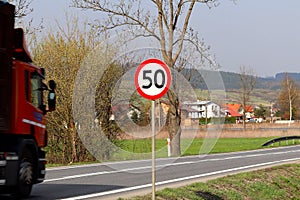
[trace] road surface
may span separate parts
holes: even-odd
[[[140,161],[134,161],[118,162],[102,164],[95,164],[79,166],[51,168],[47,170],[47,180],[42,184],[36,185],[33,189],[31,199],[44,199],[42,200],[52,199],[114,199],[118,197],[125,197],[129,195],[143,193],[151,193],[151,160],[142,160]],[[157,159],[156,162],[157,169],[156,174],[156,181],[157,189],[168,187],[177,186],[188,183],[216,177],[255,169],[300,160],[300,145],[295,146],[250,151],[232,153],[208,155],[204,156],[193,156],[178,158]]]

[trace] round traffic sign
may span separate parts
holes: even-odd
[[[139,65],[135,73],[134,82],[135,80],[135,86],[137,90],[141,96],[148,99],[153,100],[157,99],[163,96],[168,90],[170,86],[171,80],[171,73],[169,67],[162,61],[158,59],[153,58],[144,61]]]

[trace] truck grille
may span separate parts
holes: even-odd
[[[3,179],[5,179],[5,167],[0,167],[0,180]]]
[[[5,118],[0,116],[0,130],[6,130],[7,128]]]

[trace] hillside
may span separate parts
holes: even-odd
[[[205,70],[201,70],[201,74],[196,70],[186,70],[181,73],[183,73],[185,77],[189,79],[194,88],[203,89],[207,89],[207,87],[204,80],[208,77],[218,76],[221,75],[222,81],[223,79],[225,89],[228,90],[236,89],[240,89],[240,76],[238,73],[219,71],[221,72],[217,72]],[[285,73],[279,73],[272,77],[258,77],[256,82],[255,89],[277,90],[281,88],[281,82],[285,75]],[[300,73],[288,73],[289,76],[300,85]],[[216,89],[220,89],[222,88],[218,88]]]
[[[227,102],[239,102],[240,77],[238,73],[219,71],[221,72],[215,72],[204,70],[201,71],[201,76],[198,71],[194,70],[186,71],[182,73],[188,78],[190,78],[190,81],[193,87],[197,89],[197,93],[200,98],[207,99],[207,91],[206,93],[207,87],[205,81],[206,77],[212,77],[221,75],[224,85],[225,91],[226,89]],[[251,97],[251,104],[257,105],[261,104],[267,106],[271,103],[275,103],[277,100],[279,91],[281,87],[281,82],[285,75],[285,73],[279,73],[272,77],[258,77],[253,91]],[[300,73],[288,73],[288,75],[300,85]],[[221,90],[222,88],[212,88]]]

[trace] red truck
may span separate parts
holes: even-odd
[[[45,152],[41,149],[47,145],[46,117],[46,113],[55,110],[56,102],[55,91],[56,85],[53,79],[49,81],[48,86],[43,82],[45,78],[45,70],[32,64],[32,60],[25,45],[23,29],[14,29],[14,16],[15,7],[11,4],[0,1],[0,193],[13,194],[19,198],[26,197],[30,195],[33,184],[42,182],[45,177],[45,163],[46,165]],[[44,93],[48,92],[47,99],[47,106],[44,102]]]

